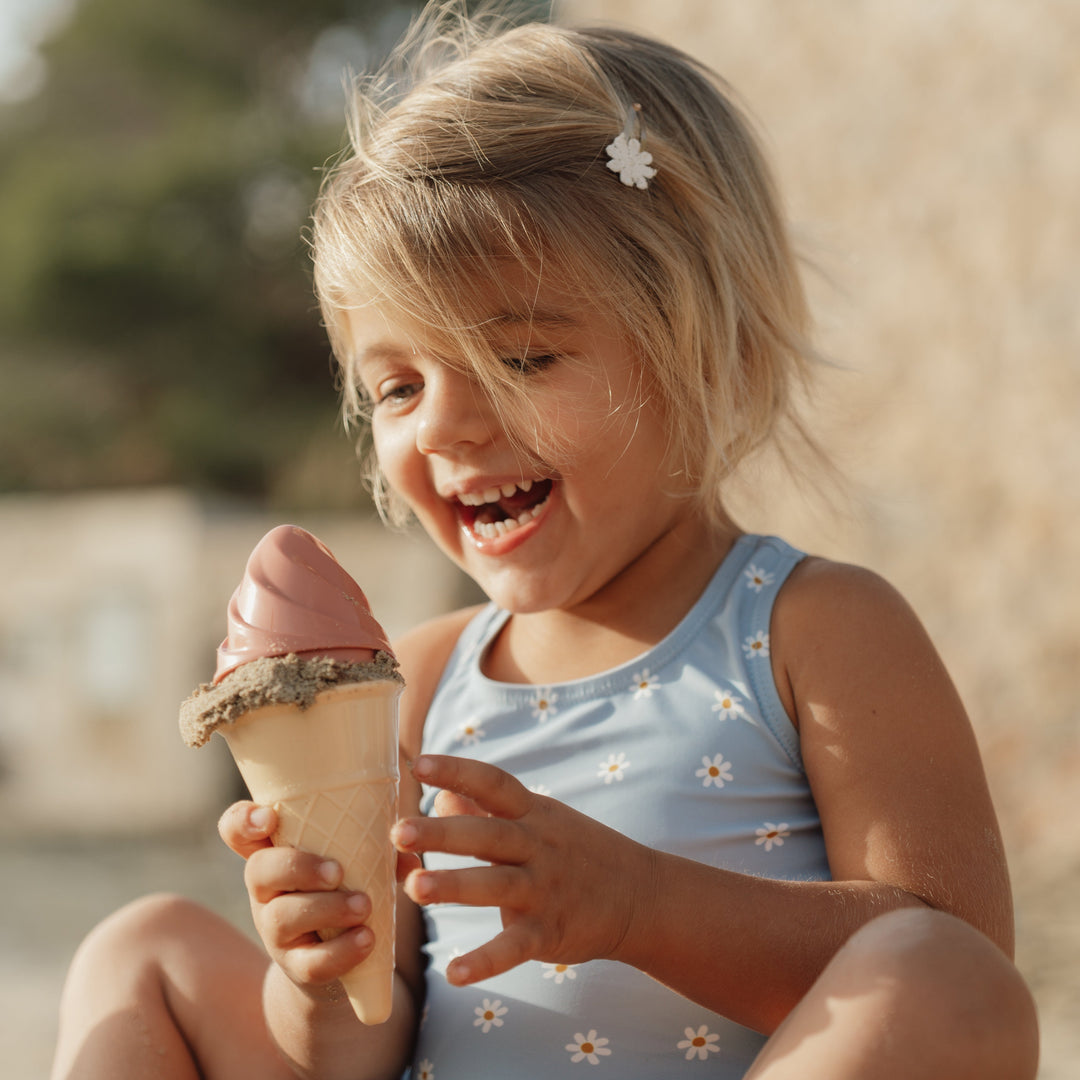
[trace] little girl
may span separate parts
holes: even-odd
[[[771,179],[747,124],[716,77],[676,50],[625,32],[532,25],[496,31],[432,12],[407,47],[411,88],[384,77],[359,96],[351,152],[327,177],[314,220],[315,281],[352,413],[370,417],[378,498],[392,519],[410,512],[492,601],[419,628],[396,646],[404,674],[402,816],[394,831],[402,878],[395,1013],[384,1026],[361,1026],[335,980],[370,953],[367,897],[339,890],[340,867],[270,843],[273,811],[238,803],[221,820],[223,838],[243,856],[255,925],[270,958],[210,913],[177,898],[152,898],[126,908],[95,931],[77,956],[65,995],[55,1076],[396,1077],[546,1080],[590,1071],[651,1080],[703,1071],[718,1077],[1033,1077],[1037,1043],[1031,1000],[1011,964],[1012,912],[1001,842],[972,731],[939,659],[904,600],[870,572],[803,555],[778,538],[744,534],[724,509],[724,482],[749,452],[786,431],[812,453],[790,404],[811,363],[806,305]],[[318,929],[348,931],[324,943]]]

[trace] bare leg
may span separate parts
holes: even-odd
[[[832,960],[809,993],[772,1036],[746,1076],[749,1080],[906,1080],[916,1077],[932,1080],[1029,1080],[1036,1075],[1038,1052],[1037,1020],[1031,996],[1017,971],[1000,950],[966,924],[950,916],[924,909],[897,911],[874,920],[855,934]]]
[[[242,1080],[253,1077],[275,1080],[293,1076],[271,1043],[262,1019],[261,992],[268,961],[255,945],[225,921],[205,909],[180,897],[150,896],[122,908],[92,931],[74,957],[61,1001],[59,1038],[51,1080],[128,1080]]]

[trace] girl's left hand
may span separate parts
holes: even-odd
[[[616,959],[632,928],[647,919],[656,893],[653,851],[553,799],[534,794],[506,772],[486,763],[449,756],[423,755],[412,764],[415,778],[453,796],[440,795],[441,808],[453,816],[403,818],[391,834],[398,851],[417,855],[432,851],[473,857],[492,865],[453,870],[412,870],[405,882],[405,891],[417,904],[452,903],[499,908],[504,929],[492,940],[451,962],[446,975],[452,984],[465,985],[487,979],[529,960],[574,964],[597,958]]]

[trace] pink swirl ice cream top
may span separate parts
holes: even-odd
[[[243,577],[228,605],[228,634],[217,651],[218,663],[213,681],[215,685],[237,667],[260,658],[293,654],[326,656],[346,662],[370,662],[379,650],[392,655],[385,633],[372,614],[364,593],[322,542],[297,526],[281,525],[266,534],[251,553]]]

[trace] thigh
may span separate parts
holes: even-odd
[[[295,1075],[279,1054],[266,1028],[262,1003],[262,988],[269,961],[261,947],[231,924],[205,909],[182,901],[171,912],[168,932],[159,943],[163,977],[162,990],[168,1009],[188,1042],[206,1080],[295,1079]]]
[[[61,1002],[59,1036],[53,1079],[129,1076],[152,1076],[177,1080],[295,1080],[266,1031],[262,1008],[262,984],[269,961],[261,949],[247,936],[209,910],[179,897],[162,895],[144,898],[118,910],[90,933],[73,960]]]
[[[924,909],[909,909],[880,916],[861,929],[841,948],[805,997],[772,1036],[747,1074],[747,1080],[906,1080],[918,1076],[941,1076],[956,1080],[1030,1080],[1037,1071],[1038,1027],[1032,998],[1019,973],[1002,952],[979,932],[952,916]]]

